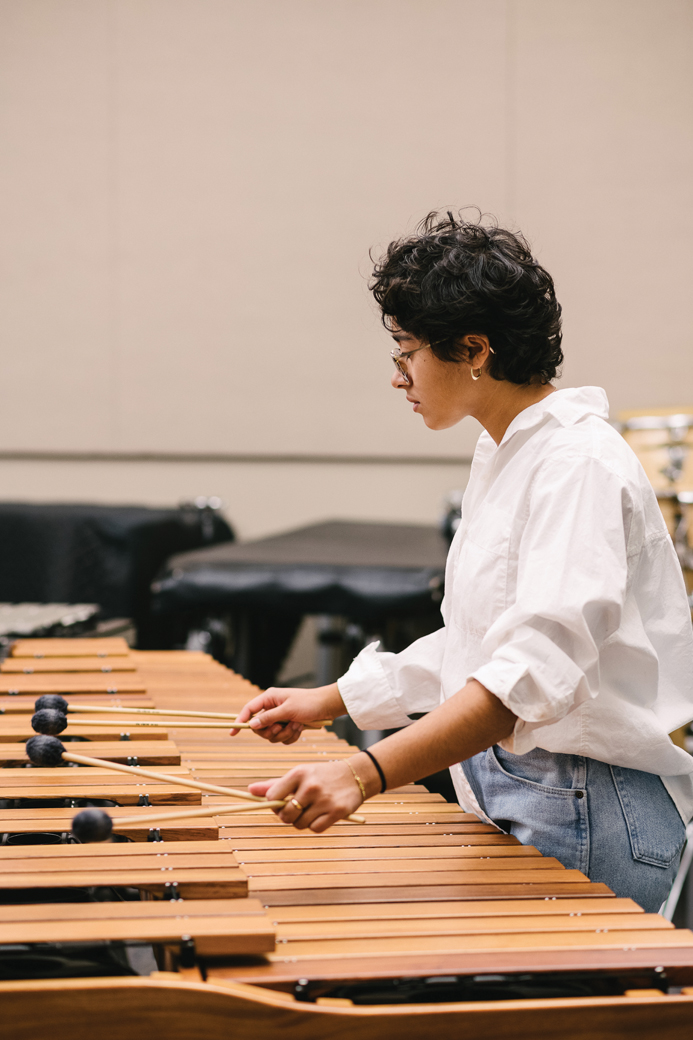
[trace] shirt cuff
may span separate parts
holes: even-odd
[[[361,730],[399,728],[409,725],[411,721],[403,711],[388,681],[381,664],[377,650],[379,642],[371,643],[356,657],[348,671],[337,682],[340,694],[350,716]]]

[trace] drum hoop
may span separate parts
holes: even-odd
[[[681,413],[679,414],[664,416],[645,416],[635,417],[625,421],[621,424],[623,430],[631,431],[644,430],[673,429],[685,427],[693,427],[693,415]]]

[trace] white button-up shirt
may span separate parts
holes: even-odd
[[[412,714],[431,711],[474,677],[518,716],[514,734],[500,746],[518,755],[539,747],[555,753],[574,754],[660,775],[686,823],[693,815],[693,757],[673,744],[667,734],[693,719],[693,632],[681,569],[653,491],[635,454],[608,422],[608,400],[600,387],[559,390],[521,412],[511,423],[498,447],[485,431],[479,438],[462,507],[462,517],[447,559],[442,629],[418,640],[400,654],[377,652],[377,642],[365,648],[337,684],[350,715],[363,730],[407,726]],[[458,764],[450,769],[461,805],[485,818]]]

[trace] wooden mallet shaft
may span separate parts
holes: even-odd
[[[246,808],[250,811],[254,807],[273,807],[285,804],[292,799],[277,802],[267,803],[265,796],[254,795],[247,791],[214,785],[169,774],[165,774],[139,767],[126,765],[63,751],[62,756],[63,761],[91,767],[99,767],[171,783],[205,792],[233,796],[254,803]],[[184,810],[186,814],[191,812],[201,816],[218,815],[217,808],[213,806],[202,810]],[[353,815],[348,817],[352,822],[365,823],[365,818]],[[183,816],[166,816],[166,818],[187,818]],[[139,822],[141,818],[136,816],[131,822]],[[241,811],[239,806],[233,811]]]
[[[221,729],[227,731],[232,728],[237,729],[252,729],[249,722],[238,723],[234,721],[228,722],[221,722],[211,721],[207,722],[186,720],[178,722],[174,720],[169,721],[127,720],[113,719],[97,720],[74,718],[70,717],[69,726],[96,726],[133,727],[192,729]],[[331,720],[319,720],[309,724],[301,724],[311,728],[321,728],[325,725],[330,724]]]
[[[125,707],[111,707],[104,705],[98,706],[94,705],[70,704],[67,708],[67,713],[105,713],[140,714],[170,717],[204,718],[233,721],[238,717],[238,713],[209,712],[178,709],[129,708]],[[333,720],[318,720],[308,723],[302,723],[307,728],[318,728],[330,724]],[[240,728],[248,724],[239,724]]]
[[[177,709],[161,709],[137,707],[130,708],[126,707],[110,707],[106,705],[92,705],[77,703],[69,704],[66,710],[70,713],[117,713],[198,718],[208,718],[222,720],[235,720],[238,713],[231,713]]]
[[[130,766],[64,751],[62,757],[64,761],[86,766],[103,768],[156,780],[210,793],[226,795],[256,802],[264,800],[263,796],[253,795],[247,791],[209,784],[186,777],[180,777],[170,774],[162,773],[137,766]]]
[[[280,808],[287,804],[291,799],[269,801],[264,799],[254,804],[223,806],[213,806],[191,810],[183,810],[166,813],[143,814],[136,816],[113,819],[114,830],[127,825],[147,823],[159,823],[172,820],[202,818],[268,809]],[[354,823],[366,824],[365,818],[359,815],[352,814],[345,818]]]

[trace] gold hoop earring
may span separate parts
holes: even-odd
[[[478,381],[481,377],[482,369],[480,368],[477,375],[474,374],[474,371],[473,366],[470,370],[471,376],[474,381]]]

